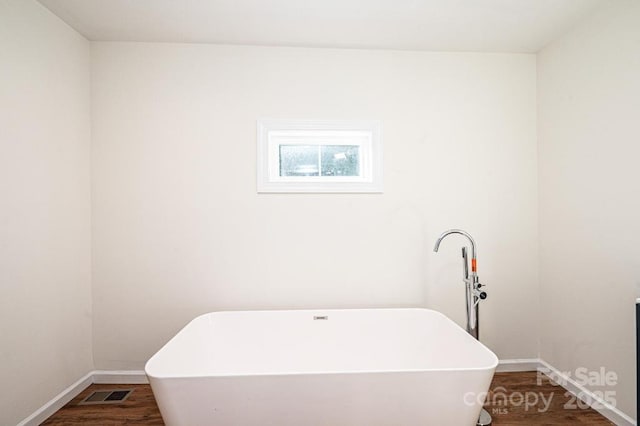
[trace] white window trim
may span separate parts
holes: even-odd
[[[298,120],[284,120],[260,119],[257,124],[257,192],[265,193],[381,193],[383,189],[382,182],[382,156],[381,123],[377,121]],[[360,176],[279,176],[279,148],[281,144],[275,141],[288,137],[302,137],[306,140],[295,142],[306,145],[342,145],[360,145]],[[319,131],[314,136],[313,131]]]

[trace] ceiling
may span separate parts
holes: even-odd
[[[568,30],[605,0],[238,0],[38,0],[45,6],[90,40],[97,41],[183,42],[322,47],[449,51],[515,52],[535,52]]]

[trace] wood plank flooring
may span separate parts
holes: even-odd
[[[563,388],[553,383],[545,376],[541,374],[538,381],[538,372],[524,372],[520,373],[495,373],[485,408],[492,416],[494,426],[505,425],[521,426],[530,425],[614,425],[592,408],[580,408],[586,405],[572,396]]]
[[[91,425],[106,426],[129,425],[164,425],[155,400],[149,385],[111,385],[95,384],[88,387],[75,398],[44,422],[43,425],[70,426]],[[88,396],[92,392],[98,390],[108,390],[111,389],[134,389],[126,400],[118,404],[96,405],[78,405],[78,403]]]
[[[590,408],[585,409],[570,397],[562,387],[556,386],[544,377],[539,384],[536,371],[522,373],[495,373],[488,399],[488,404],[484,407],[492,414],[494,426],[557,425],[613,425],[609,421]],[[46,425],[67,426],[92,425],[106,426],[129,425],[164,425],[149,385],[92,385],[42,424]],[[133,393],[123,402],[116,405],[76,405],[94,390],[118,389],[133,388]],[[572,401],[576,407],[572,410]]]

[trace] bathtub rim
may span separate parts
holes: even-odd
[[[471,338],[467,332],[454,321],[441,312],[429,308],[409,307],[407,308],[357,308],[281,309],[239,310],[226,310],[209,312],[196,316],[183,327],[168,341],[150,357],[145,364],[144,371],[149,379],[165,380],[174,379],[205,379],[228,378],[271,377],[294,376],[346,375],[371,374],[381,374],[447,372],[495,371],[499,361],[497,355],[479,340],[475,340],[482,348],[481,350],[488,352],[489,356],[493,358],[492,362],[489,366],[475,367],[461,367],[406,369],[380,370],[367,370],[349,371],[345,370],[335,371],[330,370],[297,372],[289,371],[274,373],[255,373],[207,374],[203,375],[187,374],[150,374],[149,369],[149,364],[166,347],[185,329],[195,322],[203,318],[227,313],[239,314],[283,312],[294,312],[301,313],[306,312],[319,314],[329,312],[378,311],[424,311],[439,315],[457,327]]]

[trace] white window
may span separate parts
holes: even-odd
[[[258,120],[258,157],[257,182],[258,192],[382,192],[382,160],[380,123],[376,121],[317,121],[283,120]]]

